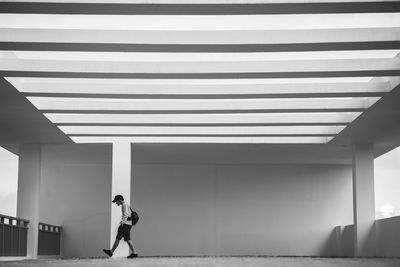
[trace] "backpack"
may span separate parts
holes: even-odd
[[[132,221],[132,225],[136,225],[137,221],[138,223],[139,218],[138,214],[130,208],[131,212],[131,216],[127,218],[128,221]]]

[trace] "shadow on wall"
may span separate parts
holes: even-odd
[[[337,226],[333,228],[324,246],[321,251],[321,256],[330,257],[354,257],[354,225],[347,225],[345,226]]]
[[[348,225],[344,226],[338,226],[340,229],[340,237],[339,242],[340,246],[339,253],[338,255],[342,257],[353,257],[354,255],[354,225]]]
[[[400,216],[386,219],[376,220],[372,227],[367,240],[370,240],[367,242],[375,242],[376,249],[374,253],[376,257],[400,257],[400,252],[399,248],[400,240]],[[340,252],[339,256],[344,257],[354,257],[354,225],[341,226],[340,243]]]
[[[340,226],[336,226],[331,232],[327,240],[327,241],[321,250],[321,256],[330,257],[336,257],[340,256],[341,244],[340,245],[341,237],[341,228]]]
[[[104,234],[99,235],[99,231],[96,227],[88,228],[87,225],[97,225],[101,222],[106,222],[109,217],[109,213],[94,213],[80,219],[72,219],[66,220],[62,230],[61,245],[62,257],[66,258],[81,257],[98,257],[103,256],[103,254],[100,249],[109,245],[106,238],[104,238]]]
[[[385,219],[377,220],[375,222],[376,235],[376,239],[377,255],[381,257],[400,257],[400,251],[399,247],[400,241],[400,216]]]

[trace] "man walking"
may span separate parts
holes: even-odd
[[[105,249],[103,249],[104,253],[105,253],[110,257],[111,257],[118,246],[121,239],[124,238],[124,241],[126,241],[130,249],[130,255],[126,258],[133,258],[138,257],[138,255],[135,251],[133,244],[130,238],[130,231],[132,227],[132,221],[127,219],[130,217],[131,211],[129,204],[125,201],[122,195],[117,195],[113,198],[115,199],[111,202],[118,204],[116,205],[121,206],[122,212],[122,216],[119,228],[118,229],[117,236],[111,250]]]

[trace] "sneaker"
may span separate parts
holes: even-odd
[[[137,253],[133,253],[127,257],[129,259],[138,257],[138,254]]]
[[[111,250],[102,249],[104,250],[102,251],[110,257],[112,257],[113,253],[112,254]]]

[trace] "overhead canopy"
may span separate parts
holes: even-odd
[[[58,131],[77,143],[107,143],[118,141],[145,143],[249,143],[308,144],[338,142],[355,131],[351,129],[371,112],[398,90],[400,79],[400,3],[396,1],[343,1],[327,0],[213,1],[167,0],[151,1],[128,0],[124,1],[23,1],[0,2],[0,73],[11,85],[36,108],[36,112],[56,126]]]

